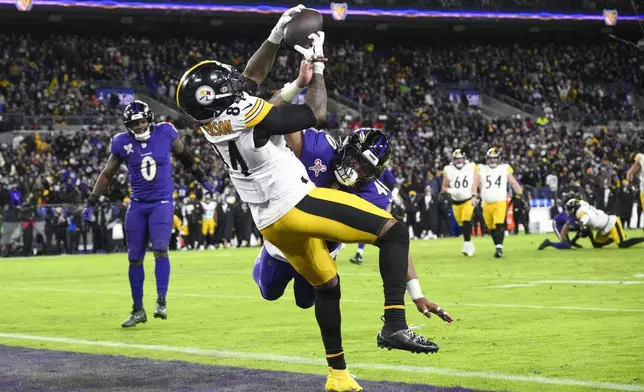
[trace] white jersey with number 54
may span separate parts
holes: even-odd
[[[449,184],[449,189],[453,189],[452,196],[453,200],[458,202],[467,200],[472,198],[472,186],[475,173],[478,169],[476,164],[472,162],[467,162],[460,169],[450,163],[444,167],[444,173],[447,177]]]
[[[314,186],[308,179],[306,168],[286,145],[282,135],[271,136],[268,142],[259,148],[255,146],[254,127],[263,120],[272,109],[272,104],[243,92],[242,98],[228,108],[219,116],[209,123],[202,126],[201,130],[225,164],[229,172],[232,182],[243,201],[248,203],[255,222],[259,230],[275,222],[299,202]]]
[[[494,167],[493,168],[486,164],[479,165],[481,196],[482,200],[487,203],[492,203],[506,200],[507,196],[508,180],[508,175],[513,173],[513,170],[509,164],[499,164]]]

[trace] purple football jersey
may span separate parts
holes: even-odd
[[[141,142],[137,141],[127,132],[123,132],[113,137],[110,148],[111,153],[119,157],[127,166],[129,173],[129,179],[132,195],[132,200],[147,203],[161,201],[172,201],[173,188],[171,158],[172,143],[180,135],[171,123],[160,123],[155,125],[148,140]]]
[[[392,200],[391,190],[381,180],[385,178],[385,172],[378,180],[364,184],[357,188],[351,188],[340,186],[337,181],[332,168],[332,162],[335,156],[335,152],[338,147],[336,140],[326,132],[313,129],[308,129],[303,132],[303,137],[302,150],[300,158],[309,173],[309,177],[318,187],[339,189],[346,192],[355,194],[365,200],[370,202],[378,207],[386,210],[389,206]]]

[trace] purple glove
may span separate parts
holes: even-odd
[[[211,195],[212,195],[215,193],[215,189],[213,184],[209,181],[206,181],[202,183],[203,188]]]
[[[82,218],[86,220],[86,221],[93,222],[94,218],[94,208],[91,206],[87,206],[82,212],[81,214]]]

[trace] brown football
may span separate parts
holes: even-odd
[[[292,47],[298,45],[308,49],[312,41],[307,37],[312,33],[316,33],[322,30],[323,26],[323,17],[317,10],[307,8],[295,14],[290,22],[286,25],[284,37],[286,44]]]

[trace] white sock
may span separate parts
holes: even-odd
[[[356,253],[362,256],[364,251],[364,249],[362,248],[357,248],[357,249]]]

